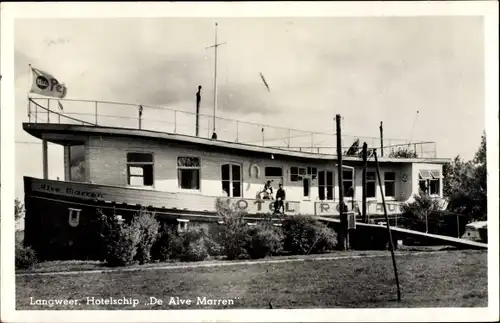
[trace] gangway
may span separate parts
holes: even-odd
[[[460,249],[487,249],[487,244],[470,240],[440,235],[421,232],[397,227],[391,226],[390,229],[394,240],[400,240],[406,238],[416,238],[423,242],[437,243],[443,243],[443,244],[456,247]],[[375,230],[380,231],[387,231],[387,227],[375,224],[356,222],[356,227]],[[333,223],[336,225],[340,225],[340,219],[321,217],[317,217],[320,221]]]

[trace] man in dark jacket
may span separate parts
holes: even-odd
[[[280,213],[280,210],[283,209],[282,213],[284,214],[284,202],[286,195],[281,183],[279,185],[279,189],[278,189],[276,194],[275,209],[275,213]]]

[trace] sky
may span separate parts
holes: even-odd
[[[431,17],[242,18],[147,18],[83,19],[19,19],[15,21],[16,179],[16,196],[23,197],[22,176],[42,177],[42,147],[40,141],[23,131],[21,123],[27,121],[27,93],[30,83],[28,64],[49,72],[65,83],[68,89],[67,98],[114,101],[159,106],[193,112],[197,85],[203,85],[201,113],[212,116],[214,51],[206,48],[214,43],[214,23],[218,21],[218,41],[227,43],[219,47],[217,116],[313,131],[335,133],[334,120],[336,113],[343,116],[343,133],[355,136],[378,137],[380,120],[384,122],[384,137],[437,142],[437,157],[451,158],[457,155],[470,160],[479,146],[485,124],[484,101],[484,57],[483,22],[481,17],[437,16]],[[64,178],[61,147],[49,145],[49,178]],[[163,118],[167,112],[156,110],[146,116],[150,118]],[[265,88],[260,78],[260,72],[264,75],[271,91]]]

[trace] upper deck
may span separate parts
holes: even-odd
[[[248,122],[199,114],[198,136],[196,136],[196,113],[145,105],[100,101],[43,98],[30,98],[28,102],[29,123],[24,124],[24,129],[35,137],[41,138],[42,134],[52,132],[90,133],[97,134],[102,133],[126,136],[152,137],[199,145],[216,146],[223,149],[235,149],[258,153],[268,153],[299,158],[336,159],[335,134],[320,133]],[[343,134],[342,139],[343,145],[342,149],[345,160],[359,161],[361,147],[357,149],[350,149],[353,142],[359,138],[360,146],[366,141],[369,148],[378,148],[381,162],[412,162],[431,161],[435,163],[444,163],[449,160],[436,158],[436,142],[409,141],[402,139],[385,138],[381,154],[381,142],[379,138],[369,137],[354,137]],[[416,153],[417,158],[404,158],[392,156],[393,150],[402,149]],[[214,121],[216,126],[217,140],[211,140]]]

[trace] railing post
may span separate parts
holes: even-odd
[[[99,102],[95,101],[95,123],[97,127],[98,121],[98,116],[97,118],[98,112],[98,103]]]
[[[315,133],[311,132],[311,152],[312,152],[314,145],[314,134]]]
[[[48,102],[47,109],[47,123],[50,123],[50,99],[47,99],[47,104]]]
[[[262,140],[262,145],[263,147],[265,143],[264,134],[264,128],[262,124],[261,126]]]
[[[142,129],[142,116],[143,108],[141,104],[138,109],[139,114],[138,123],[139,129]]]
[[[239,122],[237,119],[236,124],[236,142],[238,142],[239,138]]]
[[[174,133],[177,133],[176,124],[176,118],[177,112],[178,111],[174,110]]]
[[[287,145],[289,149],[290,148],[291,136],[291,130],[292,129],[288,128],[288,141]]]
[[[60,125],[60,119],[61,115],[59,113],[58,115],[58,122]]]
[[[37,114],[38,106],[39,105],[35,104],[35,123],[37,123]]]
[[[28,98],[28,119],[31,124],[31,101],[29,97]]]

